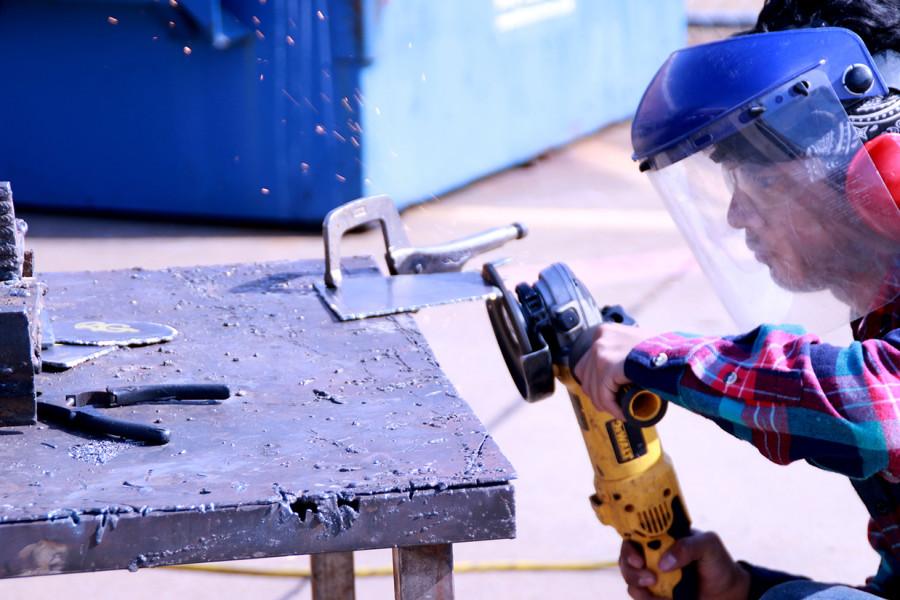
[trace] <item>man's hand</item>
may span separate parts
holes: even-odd
[[[696,532],[676,542],[669,551],[660,559],[659,568],[664,571],[670,571],[682,568],[692,563],[696,563],[699,579],[698,597],[704,600],[744,600],[748,597],[751,575],[732,559],[717,534],[710,532]],[[620,570],[628,586],[628,594],[636,600],[650,600],[655,598],[647,588],[655,583],[656,579],[653,573],[645,568],[645,561],[638,547],[631,542],[625,541],[622,546],[619,561]]]
[[[624,368],[626,357],[637,344],[653,336],[654,332],[649,332],[638,327],[612,323],[604,323],[597,328],[593,344],[588,352],[579,360],[574,372],[582,388],[591,399],[596,408],[609,413],[620,420],[624,420],[624,416],[615,399],[620,387],[630,382],[625,375]]]

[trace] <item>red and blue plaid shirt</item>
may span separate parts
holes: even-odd
[[[854,324],[855,342],[844,348],[822,343],[816,337],[788,327],[762,326],[746,334],[732,337],[702,337],[672,332],[646,340],[631,351],[624,372],[635,383],[659,393],[668,400],[711,419],[729,433],[752,444],[767,458],[782,465],[801,458],[818,467],[847,475],[870,512],[869,541],[882,558],[878,574],[869,580],[866,589],[885,597],[900,598],[900,380],[900,299],[895,298],[890,304]],[[794,577],[782,573],[781,581]],[[780,579],[768,577],[773,585]]]

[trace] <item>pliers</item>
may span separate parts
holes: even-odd
[[[230,391],[227,386],[216,384],[165,384],[108,388],[100,391],[90,391],[66,396],[66,406],[41,401],[37,402],[37,415],[39,420],[66,428],[88,433],[115,436],[152,445],[162,445],[168,443],[171,432],[165,428],[118,419],[100,414],[95,407],[108,408],[146,403],[165,402],[185,400],[223,400],[230,397]]]

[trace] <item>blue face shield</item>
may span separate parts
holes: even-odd
[[[647,101],[656,106],[674,102],[678,94],[660,95],[649,89],[636,118],[634,129],[647,132],[651,121],[655,124],[655,136],[636,136],[636,154],[711,283],[738,326],[745,330],[761,323],[793,323],[823,334],[892,300],[898,291],[896,282],[900,240],[872,228],[873,219],[900,221],[900,214],[835,91],[835,72],[842,78],[856,65],[866,66],[872,75],[868,89],[878,91],[875,68],[856,55],[850,66],[826,68],[827,59],[816,60],[808,68],[791,74],[768,86],[726,108],[680,110],[670,105],[668,119],[658,111],[647,117]],[[739,42],[746,49],[753,40],[782,34],[748,36],[708,46]],[[671,58],[656,77],[675,77]],[[712,52],[707,58],[714,63],[722,52]]]

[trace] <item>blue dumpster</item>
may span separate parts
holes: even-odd
[[[4,0],[0,2],[0,54],[5,82],[1,97],[0,180],[12,180],[18,205],[243,220],[318,223],[332,207],[362,195],[387,192],[405,207],[539,154],[631,114],[646,83],[671,50],[685,43],[685,16],[682,1],[572,0]]]

